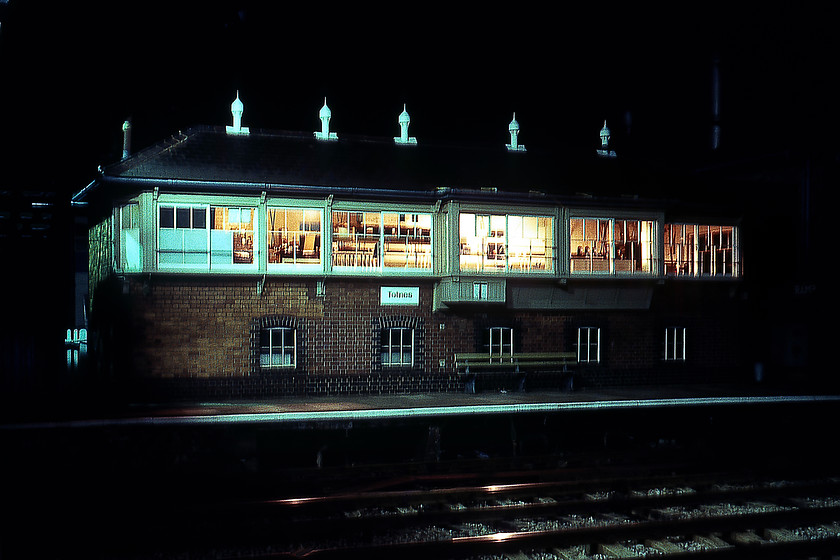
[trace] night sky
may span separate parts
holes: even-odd
[[[390,138],[398,134],[397,116],[406,102],[412,121],[410,133],[423,141],[508,142],[507,126],[514,111],[521,126],[520,142],[531,148],[596,146],[599,128],[607,118],[617,143],[630,139],[649,153],[709,147],[713,60],[720,59],[722,147],[740,150],[819,146],[836,141],[833,17],[801,8],[732,12],[710,4],[644,13],[599,2],[594,8],[529,8],[519,2],[468,11],[453,4],[408,3],[334,8],[324,2],[309,2],[307,8],[289,8],[285,2],[39,2],[31,0],[1,0],[0,51],[4,189],[35,180],[70,195],[95,177],[96,167],[119,159],[122,121],[133,120],[133,149],[141,149],[193,124],[230,125],[229,105],[238,89],[245,106],[243,125],[255,128],[314,131],[320,128],[317,114],[325,95],[333,112],[332,131]]]

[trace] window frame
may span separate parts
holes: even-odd
[[[323,270],[325,259],[324,251],[325,243],[325,235],[324,208],[315,206],[297,206],[268,204],[265,208],[266,230],[264,238],[267,256],[266,260],[267,270],[288,271],[299,270],[304,271],[316,269]],[[303,237],[303,241],[295,244],[291,262],[283,261],[286,256],[281,256],[279,261],[271,262],[276,248],[271,241],[272,234],[276,234],[282,238],[285,231],[287,235]],[[270,212],[283,211],[284,225],[288,225],[288,212],[298,211],[302,213],[303,224],[303,230],[296,230],[284,229],[276,230],[272,229],[273,224]],[[307,214],[312,212],[317,213],[318,221],[318,230],[307,229]],[[312,250],[317,254],[317,263],[307,259],[304,252]],[[315,236],[312,248],[307,250],[308,241],[307,236],[312,234]],[[298,245],[303,245],[300,249],[301,256],[298,258],[297,251]]]
[[[251,366],[250,370],[252,375],[258,375],[263,374],[268,375],[279,372],[305,373],[306,360],[305,341],[306,336],[304,319],[290,316],[274,315],[269,315],[251,319],[250,332],[250,360]],[[264,331],[277,328],[291,329],[294,333],[294,367],[289,364],[261,365],[262,335]]]
[[[410,327],[396,326],[383,327],[380,332],[380,362],[383,368],[391,369],[394,368],[413,368],[415,364],[415,335],[414,328]],[[398,348],[399,361],[393,362],[394,348]],[[394,343],[394,333],[399,331],[399,342]],[[406,348],[408,348],[409,361],[405,362],[404,358]],[[406,345],[405,338],[407,334],[409,341]],[[389,357],[388,362],[383,358],[387,355]],[[387,332],[387,345],[385,342]]]
[[[515,351],[514,336],[514,328],[510,326],[493,326],[487,328],[488,338],[487,348],[490,359],[498,358],[500,360],[507,358],[509,359],[513,357]],[[494,332],[497,335],[494,338]]]
[[[580,363],[601,363],[601,331],[600,327],[586,326],[582,326],[577,328],[577,361]],[[582,345],[582,334],[586,332],[586,342]],[[592,341],[592,334],[594,330],[596,337],[594,344]],[[592,352],[593,344],[595,349],[595,359],[592,358]],[[583,355],[583,348],[586,347],[586,356]]]
[[[114,231],[116,232],[114,259],[115,270],[123,272],[137,272],[143,270],[143,245],[141,241],[142,229],[142,221],[141,209],[139,201],[133,200],[114,207],[113,214]]]
[[[475,274],[491,274],[556,275],[555,255],[557,250],[556,209],[552,208],[551,213],[529,211],[499,213],[491,210],[466,208],[458,211],[457,218],[458,255],[457,270],[462,273]],[[534,230],[534,237],[525,237],[526,228]],[[534,220],[535,224],[527,225],[528,220]],[[512,237],[518,229],[519,237]],[[528,249],[524,249],[526,240]]]
[[[387,275],[398,275],[402,273],[421,274],[432,274],[434,265],[434,212],[424,209],[411,209],[331,208],[330,213],[330,266],[333,271],[344,274],[357,274],[373,273]],[[417,225],[412,227],[413,235],[408,234],[408,224],[420,223],[427,220],[428,228]],[[403,246],[403,251],[388,250],[399,245]],[[406,224],[404,233],[402,224]],[[387,232],[388,226],[393,231]]]
[[[424,320],[420,317],[408,315],[384,315],[371,319],[371,370],[381,372],[416,371],[423,367],[424,361],[424,343],[425,335]],[[383,345],[383,331],[389,329],[403,329],[410,330],[412,343],[411,350],[411,364],[397,363],[382,363]]]
[[[297,369],[297,328],[290,326],[272,326],[270,327],[263,327],[260,331],[259,364],[261,369],[268,370]],[[266,347],[263,343],[263,335],[267,333],[269,335],[268,354],[263,351]],[[273,363],[273,357],[278,354],[281,358],[280,363]],[[279,333],[280,339],[278,344],[274,344],[273,338]],[[266,354],[268,357],[268,363],[264,364],[262,359]],[[287,335],[291,333],[291,342],[287,341]],[[291,358],[287,364],[285,359],[287,355]],[[279,352],[272,352],[275,348],[279,349]],[[292,350],[287,353],[288,349]]]
[[[221,272],[225,271],[234,272],[257,270],[259,266],[260,245],[258,241],[259,237],[259,205],[251,204],[244,201],[233,202],[215,201],[208,202],[174,201],[159,201],[155,206],[155,228],[156,248],[155,262],[158,270],[191,270]],[[225,216],[229,216],[232,211],[250,210],[250,222],[231,222],[223,218],[222,223],[245,223],[249,226],[237,229],[215,228],[213,222],[215,210],[222,210]],[[230,237],[229,251],[214,249],[214,239],[219,240],[227,237],[228,233]],[[250,250],[247,243],[237,251],[236,232],[241,233],[243,242],[250,237]],[[250,254],[250,262],[236,262],[237,252]],[[165,255],[182,255],[180,262],[166,262]],[[168,219],[164,225],[164,210],[172,209],[171,226]],[[230,253],[230,262],[220,261],[219,256]],[[203,232],[203,235],[191,235],[187,243],[187,231]],[[188,227],[182,222],[188,210]],[[180,241],[171,232],[182,232]],[[187,246],[194,243],[192,250]],[[198,220],[202,225],[195,225]],[[191,259],[195,262],[186,262]]]
[[[687,328],[682,326],[669,326],[665,327],[664,346],[664,361],[669,362],[686,362],[686,357],[687,333]]]
[[[671,221],[663,224],[663,254],[664,276],[671,278],[740,278],[742,274],[740,227],[736,225],[723,223],[715,224],[686,221]],[[728,246],[723,246],[720,242],[724,239],[728,239]],[[719,243],[713,243],[716,235]],[[678,232],[673,231],[676,226]]]
[[[660,219],[646,214],[607,213],[590,212],[588,213],[575,213],[567,218],[566,234],[569,244],[569,255],[568,262],[569,272],[571,276],[604,275],[623,277],[654,277],[660,275]],[[576,221],[581,221],[579,228],[575,228]],[[580,230],[579,234],[575,235],[574,230]]]

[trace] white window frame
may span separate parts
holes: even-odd
[[[283,326],[277,326],[273,327],[264,327],[260,331],[259,363],[261,369],[295,369],[297,366],[297,329],[293,327]],[[266,332],[269,338],[268,346],[264,346],[262,338]],[[274,363],[275,356],[280,356],[280,363]],[[263,362],[264,356],[267,356],[267,363]],[[291,341],[287,340],[291,336]],[[279,337],[279,341],[274,339]]]
[[[668,222],[663,232],[663,256],[669,247],[668,259],[665,263],[665,275],[670,276],[706,278],[718,277],[735,278],[741,276],[740,230],[737,225],[679,222]],[[723,237],[724,228],[730,230],[730,245],[725,247],[709,242],[716,232],[720,241]],[[665,238],[666,232],[671,233],[670,237],[674,238],[673,228],[679,228],[680,243],[676,244]],[[705,229],[707,249],[701,250],[700,244],[701,230]],[[708,253],[708,258],[704,259],[702,253]],[[728,274],[726,268],[732,269]]]
[[[684,327],[671,326],[665,328],[664,353],[664,357],[665,361],[686,361],[686,335],[687,329]]]
[[[325,260],[324,249],[325,242],[324,227],[324,208],[271,205],[265,207],[266,227],[266,233],[264,237],[267,253],[266,259],[268,270],[280,270],[291,271],[296,269],[301,270],[323,269]],[[302,261],[306,259],[303,252],[306,248],[306,236],[314,234],[318,236],[313,240],[316,244],[319,257],[317,262],[299,262],[296,252],[297,246],[293,252],[294,262],[271,262],[271,254],[272,247],[268,239],[273,233],[285,231],[287,235],[304,235],[304,245],[300,248]],[[289,211],[299,211],[303,213],[303,230],[272,230],[269,217],[271,212],[282,211],[286,220]],[[317,213],[319,222],[319,230],[306,230],[306,218],[309,213]]]
[[[491,359],[496,358],[503,359],[512,357],[514,352],[514,331],[513,327],[496,326],[494,327],[489,327],[488,332],[489,339],[488,343],[489,355]]]
[[[409,368],[414,366],[416,356],[414,329],[410,327],[383,327],[380,333],[380,345],[381,365],[385,368],[391,368],[396,367]],[[405,361],[405,349],[409,349],[409,359]],[[398,333],[398,341],[395,341],[393,336]],[[387,335],[387,344],[383,340]],[[397,359],[393,359],[396,353]],[[408,336],[408,342],[405,341]]]
[[[592,275],[642,276],[649,277],[659,274],[659,221],[655,218],[635,215],[629,216],[617,215],[599,215],[574,215],[568,219],[566,231],[569,241],[569,270],[572,275]],[[581,220],[583,239],[572,236],[573,222]],[[597,237],[590,239],[586,237],[587,224],[596,223]],[[636,240],[631,242],[625,240],[631,228],[627,227],[635,221]],[[616,241],[616,226],[620,223],[621,236],[625,241]],[[621,250],[626,250],[629,244],[631,253],[622,254]],[[634,251],[638,251],[638,261],[630,256],[635,257]]]
[[[392,209],[382,210],[343,208],[333,208],[330,212],[331,266],[334,271],[344,273],[355,273],[400,274],[404,272],[419,273],[433,273],[434,222],[433,212],[414,209]],[[403,236],[398,231],[386,232],[386,216],[396,215],[399,224],[401,216],[406,216],[406,223],[417,223],[422,219],[428,219],[428,237],[423,244],[425,236],[417,234],[419,226],[414,227],[415,234]],[[352,214],[361,214],[364,229],[376,229],[379,231],[349,232]],[[338,214],[346,214],[348,232],[337,232],[336,218]],[[386,250],[392,244],[399,244],[403,237],[404,252]],[[359,250],[364,245],[372,245],[369,250]],[[412,245],[408,239],[422,241]],[[421,245],[421,250],[417,250],[417,245]],[[376,224],[372,223],[375,216]]]
[[[462,272],[485,274],[554,274],[554,258],[556,245],[555,216],[550,214],[518,213],[497,213],[481,210],[464,210],[458,214],[458,230],[459,246],[458,269]],[[533,228],[534,236],[525,237],[525,230]],[[535,224],[529,227],[528,220],[534,220]],[[542,220],[546,222],[544,227],[539,227]],[[518,230],[520,237],[513,237]]]
[[[140,202],[132,201],[114,208],[114,222],[117,239],[115,246],[115,269],[126,272],[141,271],[143,267],[143,248],[140,241],[141,227]]]
[[[601,335],[599,327],[579,327],[577,337],[577,358],[579,363],[600,363],[601,359],[600,353],[601,349]],[[592,350],[594,345],[595,351],[593,356]],[[592,340],[593,334],[595,339],[594,344]]]
[[[260,250],[258,216],[258,207],[253,205],[239,204],[173,202],[161,202],[156,205],[156,234],[157,244],[156,259],[157,267],[162,270],[242,271],[258,269]],[[251,212],[250,230],[242,230],[252,237],[252,257],[250,263],[236,263],[233,249],[235,230],[213,230],[211,221],[212,213],[211,209],[220,209],[228,212],[246,210]],[[213,251],[214,241],[226,238],[230,235],[230,262],[218,261],[219,251]],[[173,227],[162,227],[161,214],[164,209],[173,209]],[[189,219],[190,227],[178,227],[178,210],[190,209]],[[163,255],[180,253],[185,262],[164,262]],[[193,227],[196,215],[204,215],[204,225],[201,229]],[[196,245],[193,251],[188,250],[187,232],[193,232],[190,243]],[[174,241],[171,249],[167,249],[167,240],[170,236]],[[186,262],[190,256],[196,262]],[[176,240],[181,230],[181,241]]]

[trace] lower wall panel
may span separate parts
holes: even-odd
[[[501,327],[513,331],[513,346],[517,352],[577,351],[581,329],[598,329],[597,363],[575,365],[574,388],[596,388],[623,385],[656,385],[670,383],[703,383],[725,381],[752,369],[745,360],[742,330],[737,311],[726,297],[692,297],[703,304],[681,309],[660,296],[668,305],[653,305],[650,310],[604,309],[565,310],[515,309],[497,305],[471,305],[443,311],[433,310],[434,280],[404,281],[403,285],[418,288],[417,302],[409,305],[383,305],[380,295],[383,279],[336,279],[320,284],[314,279],[268,279],[263,286],[249,277],[167,276],[115,278],[98,286],[91,315],[91,355],[96,363],[91,370],[104,378],[126,381],[134,387],[197,398],[242,398],[289,395],[370,394],[464,391],[464,381],[455,374],[454,356],[459,352],[487,352],[488,329]],[[260,328],[296,328],[294,369],[260,367]],[[381,331],[386,328],[413,329],[413,363],[398,368],[384,364]],[[685,360],[665,362],[665,329],[673,326],[686,328]],[[570,388],[567,376],[533,371],[524,384],[528,390]],[[515,390],[518,384],[508,375],[480,382],[486,390]]]

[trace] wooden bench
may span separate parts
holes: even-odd
[[[485,353],[455,353],[455,360],[456,373],[466,379],[465,389],[467,393],[475,393],[475,380],[478,375],[508,372],[518,376],[517,390],[523,390],[525,377],[528,371],[560,371],[568,374],[568,367],[577,363],[576,351],[570,352],[551,352],[517,353],[510,356],[491,356]]]

